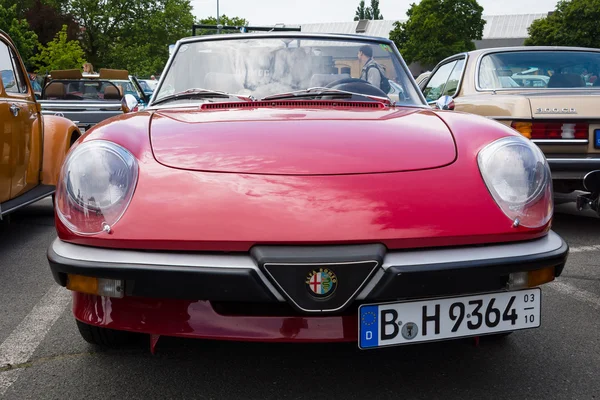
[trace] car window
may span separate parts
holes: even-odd
[[[4,42],[0,41],[0,72],[2,79],[2,83],[4,88],[7,93],[19,93],[19,88],[16,79],[14,71],[12,65],[11,57],[8,46]]]
[[[8,46],[5,42],[0,41],[0,72],[2,79],[2,83],[6,92],[9,93],[27,93],[27,88],[23,72],[21,69],[18,57],[16,55]]]
[[[443,95],[454,96],[456,93],[460,79],[461,79],[463,70],[464,69],[465,59],[460,59],[455,65],[450,75],[443,91]]]
[[[478,83],[479,89],[505,89],[516,88],[520,90],[527,89],[546,89],[553,90],[557,88],[580,89],[597,89],[600,85],[600,53],[593,51],[536,51],[523,50],[494,53],[483,56],[479,64]]]
[[[17,54],[10,48],[8,48],[10,55],[11,60],[12,68],[15,74],[16,81],[19,93],[27,93],[28,89],[27,87],[26,80],[24,72],[21,67]]]
[[[457,60],[455,60],[443,65],[432,75],[425,88],[423,92],[428,102],[435,101],[441,97],[445,86],[451,74],[453,69],[457,62]]]

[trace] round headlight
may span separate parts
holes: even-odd
[[[552,218],[553,208],[551,173],[548,164],[544,155],[536,145],[527,139],[520,136],[510,136],[495,141],[481,150],[478,156],[478,162],[482,177],[492,196],[504,213],[511,219],[520,225],[533,228],[545,225]]]
[[[138,179],[138,166],[135,157],[128,151],[122,147],[111,142],[99,140],[82,143],[69,154],[63,165],[57,189],[56,202],[57,213],[62,222],[71,230],[80,234],[94,234],[106,231],[120,219],[130,203]]]

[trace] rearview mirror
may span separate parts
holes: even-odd
[[[435,104],[438,109],[443,110],[453,110],[455,109],[455,105],[452,97],[447,95],[445,95],[436,100]]]
[[[137,111],[137,108],[139,104],[138,100],[132,95],[130,94],[125,94],[122,99],[121,102],[121,107],[123,112],[126,113],[131,113],[129,112]]]

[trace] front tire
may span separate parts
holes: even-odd
[[[135,333],[104,328],[84,323],[78,320],[76,322],[81,336],[88,343],[98,346],[113,348],[120,347],[135,342],[138,337]]]

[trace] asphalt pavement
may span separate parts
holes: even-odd
[[[600,219],[590,212],[578,213],[571,204],[558,205],[553,228],[570,244],[571,252],[563,277],[543,288],[542,326],[538,329],[517,332],[500,341],[482,340],[478,345],[471,339],[362,351],[353,344],[279,344],[239,343],[160,338],[156,355],[150,355],[148,342],[117,350],[101,350],[84,342],[80,337],[70,310],[71,304],[68,292],[54,284],[46,258],[46,249],[55,236],[51,201],[44,200],[14,214],[9,221],[0,222],[0,398],[13,399],[182,399],[536,399],[600,399]]]

